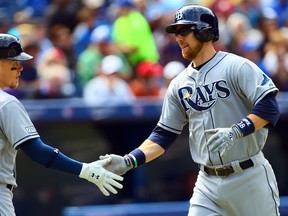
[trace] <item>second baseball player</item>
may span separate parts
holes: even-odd
[[[148,138],[137,148],[124,156],[112,154],[112,161],[106,169],[121,175],[132,169],[151,161],[163,154],[181,132],[187,123],[189,127],[189,140],[191,155],[200,168],[196,184],[190,201],[189,216],[261,216],[265,215],[274,216],[279,216],[279,195],[276,179],[272,167],[262,153],[268,134],[269,128],[275,126],[279,117],[279,110],[276,99],[278,90],[270,78],[265,75],[256,64],[244,58],[231,53],[215,50],[214,43],[219,39],[218,22],[217,16],[208,8],[197,5],[188,5],[181,8],[176,12],[174,23],[167,26],[166,32],[175,35],[176,40],[182,51],[182,56],[192,63],[172,81],[165,96],[161,115],[156,127]],[[101,156],[102,160],[108,156]]]

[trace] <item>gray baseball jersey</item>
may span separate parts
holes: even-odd
[[[271,79],[264,74],[253,62],[233,54],[224,52],[219,52],[198,71],[194,69],[190,65],[171,82],[165,96],[161,115],[158,126],[175,133],[180,134],[184,126],[189,122],[189,135],[190,149],[193,160],[197,163],[203,165],[212,166],[231,163],[231,161],[247,159],[261,151],[267,138],[268,130],[263,128],[252,134],[240,140],[238,144],[231,147],[228,153],[221,158],[219,154],[213,154],[209,152],[206,143],[209,138],[205,136],[204,131],[208,129],[224,127],[226,128],[231,126],[249,114],[254,105],[269,93],[278,91]]]
[[[1,160],[0,183],[9,184],[17,186],[15,176],[16,175],[14,167],[15,167],[15,160],[17,153],[16,148],[22,143],[30,139],[35,138],[39,136],[24,107],[19,100],[3,91],[4,90],[0,90],[0,158]]]

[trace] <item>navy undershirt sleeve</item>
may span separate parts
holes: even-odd
[[[26,141],[19,146],[20,149],[24,151],[27,156],[33,161],[46,167],[48,167],[51,169],[75,175],[79,175],[82,168],[82,163],[81,163],[66,156],[57,149],[53,148],[50,146],[42,142],[40,138],[34,138],[36,139],[31,139]],[[54,151],[58,151],[57,153]]]
[[[251,113],[256,115],[268,121],[270,122],[264,127],[272,128],[275,127],[280,115],[280,112],[278,104],[276,99],[276,95],[273,93],[269,93],[271,94],[266,95],[263,99],[256,104],[252,110]]]
[[[149,137],[147,138],[150,140],[156,143],[161,146],[165,150],[169,148],[171,145],[176,139],[178,135],[178,134],[173,133],[162,128],[158,126],[156,126]]]

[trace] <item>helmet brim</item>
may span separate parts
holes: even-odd
[[[167,26],[165,30],[166,30],[166,32],[171,34],[175,33],[176,29],[176,25],[174,24],[170,24],[172,25]]]
[[[5,59],[9,60],[13,60],[24,61],[29,60],[33,58],[34,57],[24,52],[23,52],[18,55],[13,57],[5,58]]]
[[[192,25],[196,23],[194,22],[193,22],[185,20],[180,20],[182,21],[179,21],[176,23],[171,24],[166,27],[165,31],[168,33],[172,34],[176,33],[176,27],[179,25]]]

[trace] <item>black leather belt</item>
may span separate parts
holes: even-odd
[[[235,172],[232,166],[233,165],[228,165],[224,166],[213,168],[208,167],[204,166],[204,171],[209,175],[211,175],[221,177],[226,177],[234,173]],[[243,171],[244,170],[254,166],[254,164],[252,160],[250,159],[247,160],[239,163],[239,164]]]
[[[8,189],[11,191],[13,190],[14,186],[10,184],[7,184],[6,187]]]

